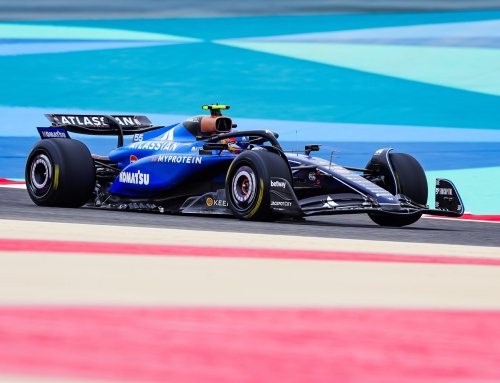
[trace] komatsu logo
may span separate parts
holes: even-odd
[[[286,187],[286,183],[285,182],[277,181],[271,181],[271,187],[277,187],[284,188]]]
[[[128,172],[124,172],[120,173],[119,177],[119,181],[123,183],[135,184],[140,185],[149,185],[150,175],[146,173],[142,173],[139,169],[136,173]]]

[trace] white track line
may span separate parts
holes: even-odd
[[[21,189],[26,189],[26,184],[8,184],[6,185],[0,185],[0,187],[8,188]]]
[[[497,224],[500,223],[500,221],[477,220],[473,219],[461,218],[460,219],[447,217],[438,217],[428,216],[424,216],[421,218],[432,219],[445,220],[449,221],[458,222],[474,222],[489,223],[493,223]]]

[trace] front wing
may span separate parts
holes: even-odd
[[[357,193],[348,193],[324,195],[298,200],[291,185],[285,179],[272,177],[271,181],[281,181],[279,182],[271,182],[271,185],[286,185],[285,187],[271,186],[271,207],[275,212],[285,216],[301,216],[347,214],[366,213],[374,212],[389,215],[410,215],[425,214],[450,217],[461,217],[464,212],[464,206],[457,189],[451,181],[443,179],[436,179],[436,198],[435,209],[431,209],[427,206],[417,204],[407,197],[401,194],[396,195],[399,205],[382,205],[371,199]]]

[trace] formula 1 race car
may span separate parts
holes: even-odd
[[[25,173],[28,193],[33,201],[40,206],[78,207],[83,205],[102,208],[190,214],[219,214],[232,215],[243,220],[273,221],[282,218],[302,219],[310,215],[367,213],[372,220],[381,226],[404,226],[414,223],[424,214],[459,218],[464,212],[463,204],[455,187],[449,180],[436,179],[436,209],[427,207],[428,188],[425,173],[417,160],[408,154],[392,153],[390,147],[375,152],[365,168],[341,166],[327,160],[310,156],[311,152],[319,151],[319,145],[306,145],[303,154],[283,151],[277,139],[277,133],[269,130],[255,130],[237,131],[230,118],[222,115],[221,111],[230,107],[216,104],[202,106],[211,114],[192,117],[183,122],[169,126],[154,126],[146,116],[116,115],[95,116],[50,114],[45,116],[52,122],[52,127],[38,128],[42,140],[35,144],[28,156]],[[118,147],[107,156],[93,155],[82,142],[70,138],[68,132],[93,135],[114,135],[118,137]],[[124,135],[133,135],[132,143],[123,144]]]

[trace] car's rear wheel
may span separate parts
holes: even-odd
[[[396,179],[398,192],[408,197],[418,204],[426,205],[428,197],[428,185],[424,170],[418,161],[410,155],[402,153],[389,153],[389,160],[393,168]],[[383,226],[387,226],[400,227],[412,224],[416,222],[420,219],[422,214],[400,215],[386,215],[378,213],[368,213],[369,217],[377,224]],[[383,187],[392,193],[396,190],[394,183],[393,177],[385,177],[385,183]]]
[[[83,206],[91,197],[95,186],[95,165],[89,150],[82,142],[76,140],[55,138],[40,141],[34,145],[28,157],[25,170],[25,176],[28,194],[35,204],[40,206],[77,207]]]
[[[283,158],[277,154],[269,151],[260,150],[258,151],[246,151],[239,155],[232,163],[227,175],[226,182],[226,197],[228,205],[234,216],[242,220],[269,221],[273,221],[280,217],[274,213],[270,206],[270,181],[271,177],[277,177],[285,179],[292,185],[292,179],[289,166]]]

